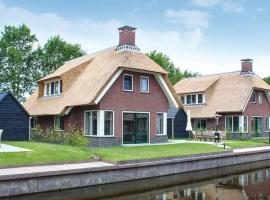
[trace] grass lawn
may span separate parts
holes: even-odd
[[[226,145],[232,148],[238,148],[253,147],[264,146],[268,146],[269,144],[269,139],[267,138],[259,139],[261,138],[255,138],[257,139],[252,139],[244,141],[236,140],[227,140],[227,144]]]
[[[0,153],[0,166],[7,165],[35,164],[39,163],[43,163],[58,162],[76,160],[88,160],[92,159],[92,149],[83,149],[65,145],[49,144],[45,143],[29,142],[4,142],[5,144],[9,144],[15,146],[25,148],[32,150],[31,152],[24,152],[4,153]]]
[[[160,145],[145,146],[129,147],[123,147],[101,148],[96,148],[95,150],[98,155],[104,160],[111,160],[115,161],[128,160],[145,159],[150,158],[156,158],[167,157],[187,155],[204,153],[217,152],[222,152],[223,150],[222,148],[207,144],[184,143],[180,144]]]

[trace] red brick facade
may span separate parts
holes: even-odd
[[[150,141],[155,137],[157,132],[156,123],[156,118],[157,112],[168,112],[168,101],[166,97],[155,78],[152,74],[144,74],[136,72],[124,71],[118,78],[104,96],[101,100],[98,105],[94,106],[77,106],[72,109],[68,115],[64,116],[64,129],[68,131],[68,124],[76,124],[77,128],[84,129],[84,112],[87,110],[113,110],[115,118],[114,125],[114,131],[115,129],[114,137],[119,140],[122,140],[122,112],[127,111],[150,112],[150,134],[151,136]],[[54,116],[38,116],[38,122],[43,129],[51,127],[51,129],[54,125]],[[129,92],[123,91],[123,74],[133,74],[133,91]],[[145,76],[149,77],[149,93],[140,93],[140,76]]]

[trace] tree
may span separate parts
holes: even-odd
[[[67,61],[81,56],[87,54],[80,48],[82,47],[78,44],[72,44],[68,43],[62,39],[58,36],[54,36],[49,39],[44,46],[45,47],[38,47],[35,53],[36,57],[40,59],[41,77],[42,77],[53,72],[57,69]]]
[[[32,34],[29,28],[24,24],[18,27],[10,26],[5,26],[0,36],[0,91],[11,91],[14,95],[19,101],[24,101],[26,93],[31,93],[35,85],[34,84],[36,77],[35,69],[33,65],[33,47],[37,40],[36,35]]]
[[[197,73],[193,73],[187,70],[183,71],[176,67],[175,66],[168,56],[160,52],[158,52],[155,50],[145,54],[168,72],[168,76],[170,80],[173,85],[179,81],[183,78],[191,77],[200,75]]]
[[[263,80],[270,85],[270,76],[267,77],[266,76]]]

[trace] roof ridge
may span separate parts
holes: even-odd
[[[192,77],[183,78],[183,80],[186,80],[200,78],[207,77],[220,75],[229,74],[236,73],[240,73],[240,71],[233,71],[229,72],[225,72],[212,74],[202,75],[200,75]]]

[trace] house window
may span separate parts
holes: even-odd
[[[63,117],[61,116],[55,116],[54,121],[54,130],[59,131],[65,130],[64,129],[64,124]]]
[[[122,77],[124,77],[123,80],[124,78],[123,83],[123,87],[124,91],[133,91],[133,75],[130,75],[126,74]]]
[[[203,102],[203,94],[198,94],[198,104],[202,104]]]
[[[88,111],[86,112],[85,113],[85,135],[91,136],[90,135],[96,136],[97,134],[97,111]]]
[[[186,104],[191,104],[191,95],[187,95],[186,98]]]
[[[263,93],[260,92],[259,95],[259,103],[262,104],[263,104]]]
[[[196,104],[197,103],[196,99],[197,101],[197,95],[192,95],[192,104]]]
[[[147,77],[141,76],[140,79],[140,92],[147,93],[149,93],[149,77]]]
[[[252,133],[257,134],[255,135],[260,135],[262,132],[262,126],[263,128],[262,123],[262,117],[252,117],[251,120],[251,127]]]
[[[105,111],[104,114],[104,135],[110,136],[108,135],[113,135],[113,123],[114,125],[113,116],[113,112],[111,111]]]
[[[37,126],[37,117],[32,117],[30,121],[31,129],[35,130]]]
[[[182,96],[181,98],[183,97],[182,101],[183,103],[187,105],[191,105],[192,103],[192,105],[203,104],[204,102],[204,94],[198,93],[200,94],[191,94]],[[186,102],[183,101],[184,100],[186,100]]]
[[[269,131],[270,131],[270,117],[266,117],[266,130]]]
[[[185,96],[181,96],[181,100],[184,105],[185,103]]]
[[[56,80],[58,81],[54,81],[46,83],[45,86],[46,87],[45,90],[45,96],[49,96],[58,95],[62,93],[62,80]]]
[[[251,96],[251,101],[252,103],[256,103],[256,92],[253,92]]]
[[[163,128],[164,120],[163,113],[157,113],[157,134],[160,135],[164,134]]]
[[[235,133],[244,132],[242,133],[247,133],[248,131],[248,117],[246,116],[226,116],[225,121],[226,119],[226,127],[225,127],[227,131]]]
[[[207,121],[204,119],[194,119],[193,125],[195,129],[199,129],[203,130],[207,129]]]

